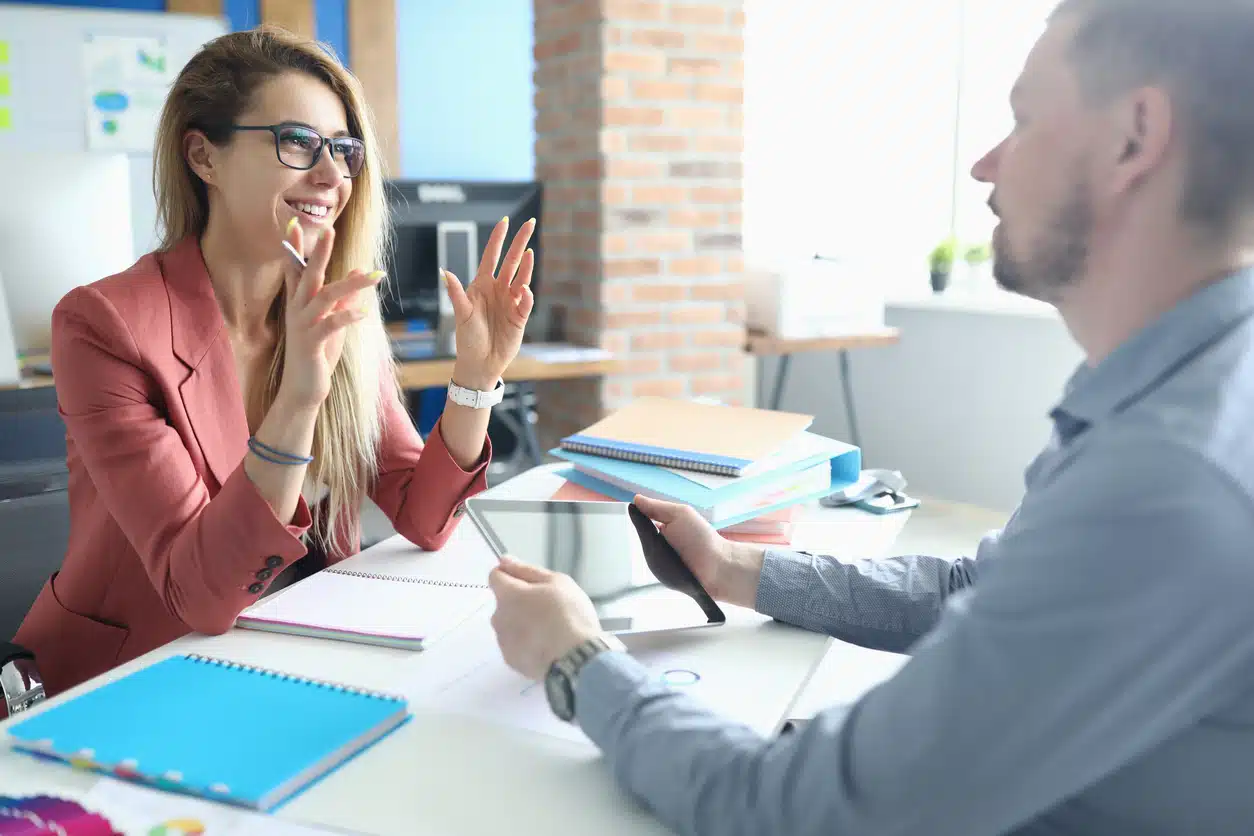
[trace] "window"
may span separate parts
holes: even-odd
[[[820,253],[866,265],[888,295],[919,292],[928,285],[927,255],[935,244],[955,230],[965,242],[987,240],[993,221],[987,207],[988,187],[971,180],[970,166],[1009,130],[1008,91],[1055,0],[881,0],[840,4],[827,0],[745,0],[745,252],[747,264],[778,267]]]

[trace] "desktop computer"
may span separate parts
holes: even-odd
[[[451,307],[438,270],[450,270],[465,285],[473,279],[493,227],[506,215],[510,220],[506,248],[521,225],[534,216],[538,226],[529,243],[537,259],[532,282],[533,293],[539,294],[541,268],[540,235],[542,188],[539,182],[395,180],[387,184],[394,237],[388,267],[390,280],[383,293],[383,314],[389,322],[407,322],[419,330],[441,331],[441,323],[451,320]]]

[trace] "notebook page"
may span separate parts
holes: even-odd
[[[322,571],[248,608],[242,615],[250,618],[346,633],[388,636],[412,639],[430,639],[448,632],[493,599],[487,588],[448,586],[355,576]]]

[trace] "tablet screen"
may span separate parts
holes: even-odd
[[[618,634],[712,626],[724,622],[725,616],[654,526],[638,510],[626,503],[537,500],[509,500],[481,497],[467,500],[468,514],[497,554],[508,554],[518,560],[570,575],[595,604],[603,629]]]

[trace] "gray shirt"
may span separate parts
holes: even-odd
[[[1250,834],[1254,828],[1254,270],[1208,285],[1096,365],[1079,369],[1052,415],[1055,430],[1048,446],[1027,469],[1025,498],[1003,530],[984,539],[974,558],[953,562],[918,556],[879,561],[846,561],[783,551],[768,553],[758,591],[757,609],[778,619],[864,645],[911,653],[902,670],[849,707],[832,707],[792,734],[766,739],[650,679],[643,667],[625,653],[604,653],[587,665],[577,681],[577,718],[626,788],[681,833],[974,836],[1058,834]]]

